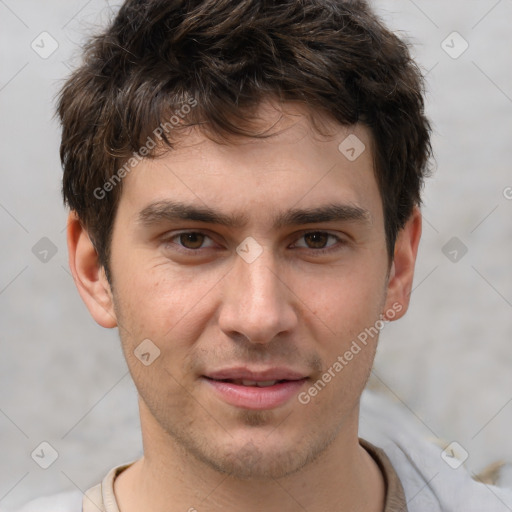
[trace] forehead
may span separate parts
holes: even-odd
[[[319,204],[345,204],[369,210],[372,218],[379,215],[380,199],[374,174],[371,134],[364,125],[342,126],[326,120],[321,135],[313,126],[306,110],[302,106],[288,105],[284,112],[271,106],[262,105],[257,115],[260,131],[271,135],[266,138],[242,138],[220,142],[209,137],[201,130],[193,128],[180,137],[174,149],[155,159],[145,159],[124,179],[119,210],[130,211],[132,219],[153,202],[171,200],[208,208],[218,205],[227,213],[249,212],[275,219],[276,215],[294,207],[313,207]]]

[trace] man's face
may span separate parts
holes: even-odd
[[[175,149],[158,160],[141,162],[125,179],[114,226],[111,253],[114,309],[126,359],[140,396],[141,420],[146,437],[170,442],[214,468],[246,478],[277,477],[290,474],[317,458],[342,430],[356,432],[359,399],[371,369],[378,337],[373,335],[349,361],[344,355],[360,333],[373,326],[391,305],[387,297],[388,268],[382,204],[373,171],[370,135],[361,125],[351,129],[338,126],[333,138],[317,136],[298,106],[293,117],[284,116],[272,130],[280,133],[266,140],[248,139],[221,146],[194,130]],[[352,132],[366,145],[366,150],[352,162],[337,147]],[[181,205],[182,217],[191,209],[214,212],[218,218],[183,218],[162,207],[167,202]],[[274,125],[280,114],[263,106],[259,112],[267,127]],[[133,353],[145,339],[145,358],[152,362],[147,366]],[[315,392],[308,391],[327,371],[332,377]]]

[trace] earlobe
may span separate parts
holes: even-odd
[[[75,212],[71,211],[68,218],[67,235],[67,241],[69,257],[69,264],[72,275],[81,297],[96,322],[106,328],[112,328],[117,326],[117,320],[114,311],[112,293],[103,268],[99,261],[98,255],[86,231],[80,222]]]
[[[413,211],[405,226],[399,232],[395,243],[394,258],[390,271],[387,287],[387,296],[383,316],[391,320],[395,320],[403,316],[408,308],[414,275],[414,271],[419,243],[421,237],[422,227],[422,218],[421,213],[418,207],[414,207]],[[391,312],[387,316],[386,312]]]

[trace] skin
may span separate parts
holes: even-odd
[[[284,113],[267,102],[259,107],[259,122],[275,134],[267,140],[241,139],[222,145],[212,141],[195,129],[190,129],[176,149],[155,160],[145,160],[125,179],[114,226],[111,257],[112,286],[108,283],[88,235],[72,211],[69,218],[68,241],[70,267],[80,293],[94,320],[106,328],[118,327],[128,366],[138,390],[144,456],[115,479],[115,491],[121,512],[178,510],[219,511],[319,511],[323,510],[382,511],[386,489],[379,468],[358,442],[359,401],[373,364],[378,337],[374,337],[307,405],[294,398],[274,409],[257,411],[230,405],[213,392],[201,376],[210,371],[239,365],[257,369],[284,365],[310,378],[300,390],[307,391],[348,349],[357,335],[399,304],[394,321],[407,311],[421,229],[421,215],[417,207],[399,234],[392,264],[388,261],[381,199],[373,172],[371,133],[362,125],[346,127],[324,120],[331,136],[321,136],[314,131],[301,104],[288,104]],[[148,227],[137,221],[139,213],[153,201],[172,200],[229,214],[245,213],[247,224],[235,227],[190,220],[162,221]],[[356,206],[368,211],[368,220],[340,220],[294,225],[274,226],[274,217],[293,208],[315,208],[332,203]],[[338,149],[338,145],[352,132],[363,141],[367,149],[352,163]],[[133,353],[143,339],[150,339],[160,349],[160,356],[146,367]],[[248,264],[235,250],[247,236],[255,239],[264,252]],[[191,238],[176,236],[182,230],[204,233]],[[304,236],[306,232],[326,232],[330,235]],[[319,247],[331,249],[321,255]]]

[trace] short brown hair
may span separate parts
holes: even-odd
[[[113,223],[122,188],[121,178],[131,169],[124,166],[145,147],[144,156],[153,157],[158,150],[148,143],[157,128],[173,117],[179,120],[175,125],[195,125],[215,136],[266,136],[251,129],[251,120],[256,107],[268,97],[277,98],[279,102],[300,101],[311,111],[325,114],[342,125],[364,124],[370,128],[374,144],[375,173],[383,204],[388,254],[392,262],[396,235],[411,215],[413,206],[421,204],[420,193],[431,153],[429,123],[424,114],[423,79],[420,70],[411,58],[407,44],[387,29],[363,0],[284,0],[280,2],[261,0],[127,0],[104,32],[91,38],[84,48],[84,62],[65,83],[59,95],[57,111],[62,124],[61,158],[63,166],[63,195],[65,204],[75,211],[89,234],[109,278],[110,247]],[[161,146],[173,149],[172,131],[160,129]]]

